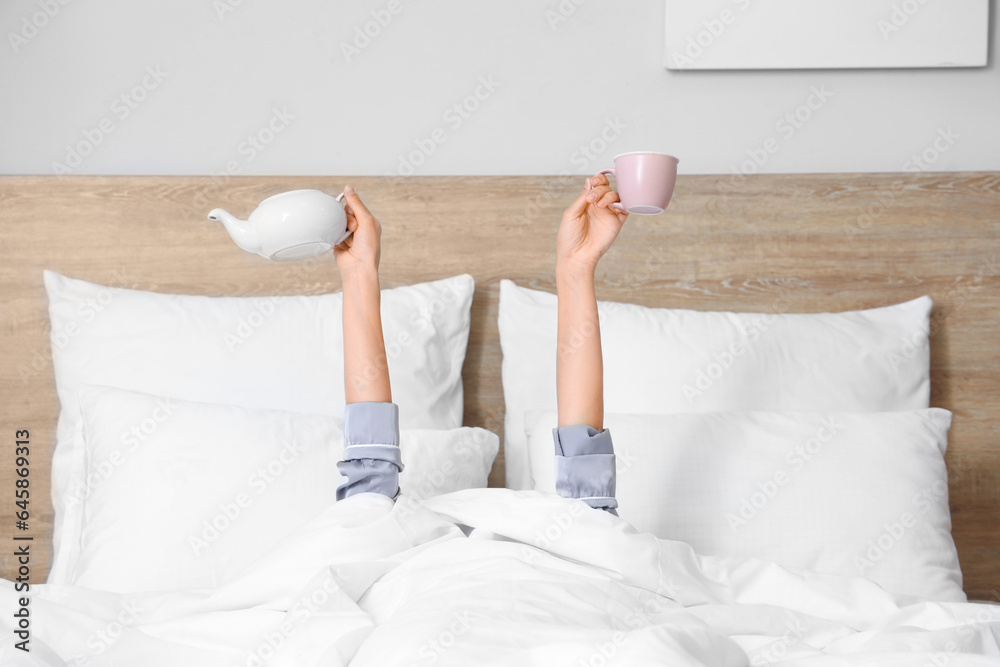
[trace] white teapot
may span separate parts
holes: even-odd
[[[277,261],[290,261],[304,259],[326,252],[346,239],[351,234],[347,229],[346,214],[342,203],[343,193],[335,198],[317,189],[302,189],[281,193],[265,199],[251,214],[247,220],[239,220],[223,209],[213,209],[207,217],[212,221],[221,221],[237,245],[243,249]]]

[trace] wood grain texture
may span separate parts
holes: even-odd
[[[205,219],[208,210],[219,205],[244,218],[262,198],[289,189],[313,187],[336,193],[349,180],[383,223],[383,285],[389,287],[470,272],[477,281],[465,369],[465,423],[503,432],[503,410],[497,318],[499,280],[506,277],[524,286],[554,291],[553,252],[559,216],[583,182],[579,177],[279,177],[244,177],[222,180],[203,177],[1,177],[0,182],[0,403],[3,407],[0,489],[8,500],[0,506],[5,540],[13,533],[13,430],[29,428],[32,435],[32,533],[35,537],[33,581],[43,581],[49,564],[52,522],[48,473],[58,411],[51,360],[47,306],[41,273],[44,268],[93,282],[154,291],[212,295],[316,294],[339,290],[339,278],[330,256],[293,264],[277,264],[238,250],[220,226]],[[821,312],[884,306],[927,294],[934,298],[932,348],[932,404],[955,412],[948,456],[953,527],[970,598],[1000,598],[1000,339],[1000,173],[920,174],[680,176],[669,212],[657,217],[632,217],[598,271],[598,298],[653,306],[757,312]],[[17,569],[5,548],[1,575],[11,578]],[[503,485],[502,453],[491,475],[491,485]]]

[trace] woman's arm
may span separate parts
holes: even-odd
[[[380,287],[377,269],[366,269],[342,274],[343,290],[343,315],[345,394],[347,403],[370,402],[392,402],[391,389],[380,315]]]
[[[584,423],[599,431],[603,430],[603,363],[594,278],[597,263],[614,241],[627,217],[627,213],[617,211],[609,206],[619,198],[610,188],[606,176],[600,175],[587,179],[584,189],[564,213],[557,240],[556,276],[558,299],[557,394],[559,427]]]
[[[556,276],[558,304],[557,381],[558,425],[586,424],[599,431],[603,429],[603,364],[599,323],[594,281],[594,270],[584,267],[557,266]]]
[[[597,263],[616,238],[628,214],[609,207],[619,196],[608,187],[606,176],[596,176],[587,180],[583,190],[563,215],[558,237],[556,270],[558,301],[557,391],[558,411],[558,427],[553,430],[556,461],[556,490],[559,495],[580,499],[593,507],[617,514],[615,458],[610,432],[603,428],[603,364],[594,275]]]
[[[343,291],[344,374],[346,404],[344,415],[344,454],[337,467],[347,479],[336,491],[338,500],[363,492],[378,493],[394,499],[399,493],[398,474],[403,468],[399,447],[398,408],[392,401],[387,359],[381,325],[379,267],[381,225],[350,186],[345,187],[348,228],[353,234],[333,250],[342,277]]]
[[[378,272],[380,257],[380,244],[381,226],[350,185],[345,187],[348,229],[354,233],[333,250],[341,274],[343,287],[343,315],[345,394],[347,404],[369,401],[392,402],[391,390],[380,315],[380,288]]]

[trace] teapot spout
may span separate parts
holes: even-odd
[[[227,231],[239,247],[246,251],[254,253],[258,253],[261,248],[257,232],[248,221],[241,220],[235,217],[226,211],[221,209],[213,209],[208,215],[208,219],[215,221],[221,221],[224,225]]]

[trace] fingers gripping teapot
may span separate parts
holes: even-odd
[[[347,221],[343,201],[344,193],[334,197],[315,189],[302,189],[281,193],[270,197],[261,202],[245,221],[238,219],[223,209],[213,209],[208,216],[210,220],[222,222],[230,235],[239,247],[275,261],[291,261],[305,259],[326,252],[346,239],[352,233],[347,230]]]

